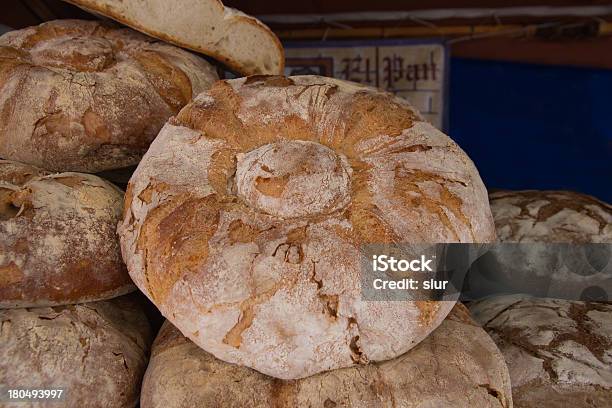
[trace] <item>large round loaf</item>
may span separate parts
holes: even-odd
[[[407,353],[389,361],[337,370],[298,380],[286,381],[273,379],[248,368],[226,363],[205,352],[183,336],[169,322],[165,323],[153,346],[152,356],[143,382],[141,408],[179,408],[202,407],[235,408],[241,407],[262,408],[324,407],[365,408],[397,407],[408,408],[437,407],[470,408],[475,407],[512,408],[509,374],[502,355],[488,335],[473,322],[462,305],[457,305],[439,327],[421,343]]]
[[[72,408],[92,407],[101,408],[124,408],[137,406],[141,381],[147,365],[149,348],[152,337],[149,325],[145,315],[136,299],[130,295],[112,300],[66,306],[26,309],[10,309],[0,310],[0,383],[4,388],[63,389],[62,400],[50,401],[45,405]],[[9,405],[3,394],[3,407],[25,408],[42,406],[40,402],[17,402]]]
[[[10,161],[0,160],[0,308],[43,306],[69,304],[110,298],[127,293],[135,289],[121,258],[116,226],[120,219],[123,201],[122,192],[111,184],[93,175],[77,173],[48,174],[38,168]]]
[[[574,300],[594,300],[603,301],[612,299],[612,206],[587,195],[568,191],[545,191],[528,190],[524,191],[501,191],[490,194],[491,207],[500,244],[477,262],[478,272],[470,275],[470,286],[476,298],[497,293],[524,293],[539,297],[547,297]]]
[[[424,120],[406,101],[368,87],[328,78],[312,76],[284,77],[266,76],[220,81],[197,98],[164,127],[130,180],[120,232],[123,255],[134,282],[188,338],[222,360],[251,367],[263,373],[283,379],[300,378],[326,370],[393,358],[412,348],[439,324],[455,302],[363,300],[361,292],[360,247],[368,243],[487,242],[494,239],[494,230],[485,188],[472,162],[456,144]]]
[[[510,373],[515,408],[565,407],[580,408],[608,407],[612,400],[612,304],[528,297],[519,295],[494,297],[474,302],[469,306],[473,316],[491,335],[505,357]]]
[[[0,37],[0,157],[31,164],[55,171],[76,171],[93,172],[136,164],[164,123],[194,96],[208,87],[217,77],[215,70],[205,60],[179,48],[159,42],[131,30],[93,21],[59,20],[7,33]]]

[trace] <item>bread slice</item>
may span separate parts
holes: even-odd
[[[88,11],[108,17],[149,35],[179,46],[193,50],[212,57],[243,75],[268,74],[282,74],[284,67],[284,53],[281,43],[271,30],[257,19],[234,9],[226,7],[218,0],[180,0],[176,2],[169,2],[165,0],[150,0],[145,3],[140,0],[65,0]]]

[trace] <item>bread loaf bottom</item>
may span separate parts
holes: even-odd
[[[282,45],[274,33],[260,21],[237,10],[224,6],[220,0],[182,0],[175,3],[174,7],[169,8],[166,0],[148,0],[145,5],[139,0],[123,0],[119,2],[112,0],[66,0],[91,12],[106,16],[147,34],[167,42],[208,55],[243,75],[266,74],[282,74],[284,67],[284,51]]]
[[[143,382],[141,408],[242,407],[262,408],[325,407],[345,407],[364,408],[397,407],[407,408],[426,407],[470,408],[475,407],[512,408],[509,377],[503,358],[488,335],[472,321],[462,305],[456,305],[447,319],[424,341],[404,355],[385,362],[336,370],[297,380],[286,381],[274,379],[248,368],[226,363],[197,347],[168,322],[164,324],[153,346],[152,358]]]
[[[90,407],[123,408],[136,406],[138,400],[140,383],[147,364],[149,347],[152,337],[148,321],[138,301],[131,295],[109,300],[77,305],[27,309],[12,309],[0,310],[0,384],[8,388],[63,389],[63,400],[41,404],[23,402],[1,406],[19,408],[44,406],[76,408]]]

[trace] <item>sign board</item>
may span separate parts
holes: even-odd
[[[285,75],[322,75],[348,80],[383,89],[405,98],[420,111],[422,115],[436,127],[443,130],[446,126],[446,104],[448,63],[447,50],[444,43],[433,41],[395,40],[343,41],[285,42],[286,62]]]

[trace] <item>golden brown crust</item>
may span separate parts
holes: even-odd
[[[149,248],[155,244],[157,250],[153,251],[147,250],[147,264],[152,265],[151,270],[147,271],[147,282],[153,302],[163,302],[168,293],[176,282],[185,272],[189,273],[192,263],[200,262],[208,256],[208,242],[217,228],[218,222],[218,215],[213,197],[202,199],[190,199],[171,201],[155,209],[150,215],[149,221],[145,227],[146,231],[141,237],[143,241],[139,242],[139,248]],[[177,225],[182,226],[177,230]]]
[[[212,184],[221,194],[225,193],[233,175],[231,167],[235,166],[236,156],[269,144],[286,140],[297,140],[321,143],[347,158],[352,168],[352,203],[348,210],[351,215],[360,214],[359,221],[352,224],[363,229],[363,238],[367,236],[374,242],[385,242],[384,236],[390,234],[370,202],[374,193],[367,183],[372,183],[373,173],[394,171],[393,195],[407,208],[425,207],[452,236],[452,241],[482,241],[492,238],[481,233],[475,235],[465,210],[464,198],[453,190],[466,186],[467,181],[436,171],[428,171],[407,167],[400,161],[391,168],[381,168],[380,163],[372,163],[373,159],[381,159],[383,153],[392,157],[413,153],[425,153],[440,146],[406,143],[408,138],[399,136],[416,122],[422,122],[416,113],[400,100],[366,90],[354,90],[351,98],[334,98],[338,85],[323,80],[304,85],[293,84],[292,78],[256,76],[245,79],[240,92],[236,92],[227,81],[218,81],[200,102],[196,101],[185,107],[170,123],[194,129],[210,138],[223,140],[228,146],[215,152],[215,158],[223,154],[223,167],[216,161],[209,168]],[[291,98],[296,98],[296,106],[314,111],[282,113],[273,97],[266,97],[277,88],[278,100],[286,93]],[[287,178],[258,178],[257,182],[274,180],[274,185],[257,184],[256,189],[269,188],[278,190],[287,183]],[[300,92],[320,98],[310,102],[311,108],[300,102]],[[371,148],[368,143],[384,134],[389,140],[379,141]],[[436,194],[422,192],[425,186],[439,190]],[[262,89],[262,97],[258,99],[257,90]],[[446,148],[457,150],[456,146],[449,144]],[[318,109],[317,103],[322,103],[322,108]],[[419,231],[426,237],[427,231]],[[363,150],[354,150],[361,145]]]
[[[279,378],[299,378],[330,369],[392,358],[414,346],[441,322],[454,302],[410,301],[365,301],[361,296],[360,245],[375,243],[491,242],[495,237],[486,192],[474,166],[455,143],[424,121],[406,101],[376,90],[328,78],[309,76],[291,78],[258,76],[214,83],[210,90],[199,95],[165,126],[132,178],[120,232],[123,254],[134,282],[157,304],[161,311],[202,348],[227,361],[246,365]]]
[[[157,42],[150,38],[130,30],[95,21],[61,20],[7,33],[0,38],[0,104],[0,155],[5,158],[25,162],[51,170],[96,172],[136,164],[165,121],[191,99],[192,94],[196,94],[207,88],[217,77],[213,68],[203,59],[175,47]]]
[[[38,176],[44,176],[50,173],[37,167],[7,160],[0,160],[0,182],[21,186],[31,179]]]
[[[14,162],[0,160],[0,307],[25,307],[59,305],[111,298],[135,290],[121,258],[118,239],[115,229],[121,213],[122,203],[122,191],[93,175],[74,173],[62,173],[50,175],[35,167]]]

